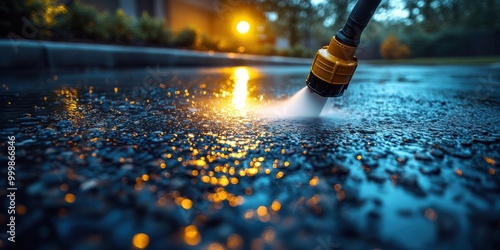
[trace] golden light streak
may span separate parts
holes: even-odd
[[[79,119],[83,118],[83,114],[82,113],[78,108],[78,93],[76,89],[77,88],[70,88],[64,87],[60,89],[57,89],[54,91],[57,96],[57,100],[61,105],[68,113],[69,117],[68,118],[74,123],[76,123]]]
[[[232,104],[235,109],[242,112],[245,110],[247,102],[248,92],[248,81],[250,76],[249,71],[246,67],[237,67],[234,73],[234,82],[235,80],[234,86]]]

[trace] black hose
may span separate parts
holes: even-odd
[[[358,0],[356,4],[350,14],[346,23],[342,29],[336,33],[335,38],[340,42],[344,44],[350,46],[355,47],[359,46],[361,34],[367,25],[381,1],[382,0]]]

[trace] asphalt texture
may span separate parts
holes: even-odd
[[[0,246],[15,249],[373,249],[495,249],[500,245],[500,81],[499,66],[375,66],[361,63],[344,97],[329,99],[320,117],[308,118],[281,117],[272,112],[305,85],[308,67],[208,68],[199,69],[150,67],[136,70],[112,70],[2,72],[0,77],[1,147],[0,153],[2,210],[0,221],[3,227],[9,222],[7,193],[8,136],[15,136],[16,242],[12,243],[5,238],[7,229],[3,230]]]

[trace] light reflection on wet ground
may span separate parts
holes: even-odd
[[[16,135],[19,220],[17,229],[19,245],[24,247],[95,248],[176,248],[200,247],[204,249],[275,249],[388,248],[420,249],[427,248],[492,248],[500,243],[500,179],[498,162],[500,158],[499,97],[500,90],[498,68],[487,66],[454,67],[402,66],[375,66],[361,65],[344,97],[329,100],[321,117],[307,119],[260,116],[260,111],[276,107],[304,86],[307,67],[172,69],[149,68],[136,70],[2,73],[1,114],[4,119],[0,132],[2,137]],[[2,151],[0,161],[6,166],[6,154]]]

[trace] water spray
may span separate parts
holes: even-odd
[[[286,110],[289,114],[293,114],[301,116],[316,116],[320,114],[326,102],[327,97],[338,97],[343,95],[349,84],[358,64],[357,58],[354,55],[359,44],[361,35],[381,1],[382,0],[358,0],[342,29],[335,34],[328,45],[318,50],[313,61],[310,72],[306,80],[307,90],[302,90],[292,98]],[[304,109],[305,105],[310,107]]]

